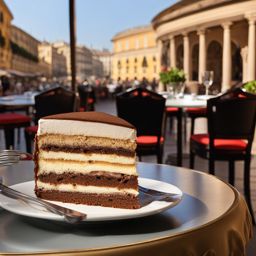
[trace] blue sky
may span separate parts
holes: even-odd
[[[95,48],[112,48],[111,39],[116,33],[131,27],[149,24],[152,18],[159,12],[173,4],[177,0],[76,0],[77,32],[77,42]],[[17,25],[38,39],[51,41],[62,40],[69,41],[68,0],[4,0],[12,12],[14,17],[13,24]]]

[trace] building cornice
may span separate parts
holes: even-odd
[[[220,26],[226,22],[234,22],[245,19],[245,13],[248,13],[248,11],[256,9],[256,1],[254,0],[252,1],[233,1],[233,4],[229,4],[229,7],[225,6],[219,7],[213,9],[205,10],[195,14],[188,15],[179,19],[165,23],[159,26],[156,30],[156,35],[157,39],[163,40],[170,35],[175,36],[180,35],[182,31],[192,32],[193,31],[197,31],[199,27],[203,26],[202,28],[206,29],[211,27]]]
[[[0,0],[1,3],[2,1],[3,8],[4,8],[7,13],[8,11],[9,16],[10,14],[11,19],[13,19],[13,14],[12,13],[6,4],[4,0]]]
[[[31,39],[39,44],[40,43],[42,43],[37,39],[35,38],[27,32],[20,28],[14,25],[11,25],[11,29],[13,29],[19,31],[19,33],[21,33],[25,35]]]
[[[155,16],[152,20],[152,25],[154,29],[156,29],[161,25],[168,22],[185,17],[186,16],[190,15],[204,11],[213,9],[219,7],[229,5],[234,3],[254,1],[252,0],[235,0],[237,1],[231,0],[182,0],[184,1],[179,1],[179,2],[164,10]]]
[[[111,40],[113,42],[122,38],[129,37],[127,36],[135,35],[147,32],[153,31],[152,25],[150,24],[151,25],[141,26],[137,27],[128,29],[120,32],[115,35]]]
[[[113,53],[112,57],[115,58],[127,57],[134,56],[143,55],[154,54],[158,52],[158,48],[156,47],[152,47],[148,48],[145,48],[133,50],[122,52]]]

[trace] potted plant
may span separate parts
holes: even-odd
[[[250,81],[246,83],[243,87],[243,89],[247,92],[251,93],[256,94],[256,80],[252,81]]]
[[[178,94],[183,94],[184,88],[184,82],[186,81],[186,77],[184,71],[181,69],[176,68],[172,68],[170,69],[164,69],[160,74],[160,80],[171,94],[177,95]]]

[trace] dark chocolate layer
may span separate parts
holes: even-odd
[[[120,118],[116,116],[111,115],[101,112],[96,112],[92,111],[94,112],[76,112],[66,113],[48,116],[43,118],[44,119],[51,119],[68,120],[81,121],[85,121],[94,122],[111,124],[113,125],[126,127],[134,129],[136,128],[134,126],[123,119]]]
[[[109,154],[116,154],[124,156],[134,157],[135,156],[135,152],[134,151],[130,151],[123,148],[104,148],[99,146],[85,147],[71,147],[67,146],[63,147],[64,146],[48,145],[42,145],[41,148],[42,149],[46,151],[52,151],[56,152],[60,151],[70,153],[90,153]]]
[[[49,191],[35,190],[37,196],[43,199],[63,202],[68,203],[82,204],[98,206],[118,208],[133,209],[135,209],[140,208],[139,199],[139,198],[133,195],[129,194],[125,195],[117,194],[103,194],[105,195],[89,193],[88,194],[75,192],[73,193],[69,192]]]
[[[45,174],[38,175],[38,180],[39,180],[46,183],[57,184],[69,184],[89,186],[110,187],[116,187],[120,189],[124,188],[131,189],[138,189],[138,177],[133,175],[117,174],[112,174],[104,172],[92,172],[89,174],[79,174],[71,173],[57,174],[53,173]]]

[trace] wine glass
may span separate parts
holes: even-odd
[[[204,85],[206,88],[206,94],[208,97],[209,93],[209,88],[213,83],[214,72],[212,71],[205,71],[203,75],[202,76],[202,81]]]

